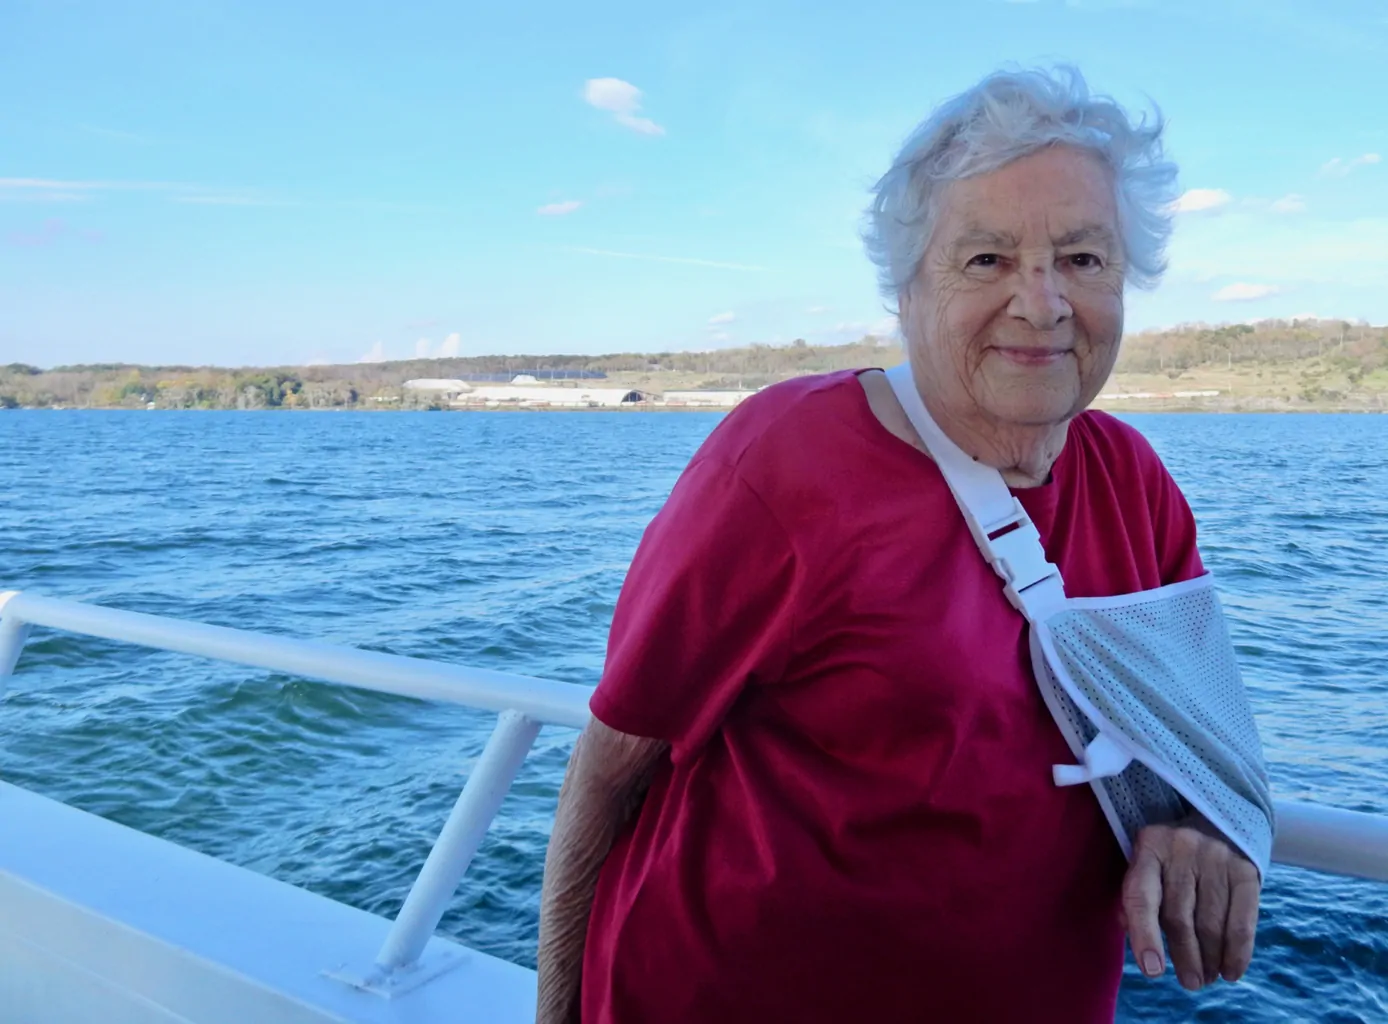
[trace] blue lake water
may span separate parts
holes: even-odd
[[[590,684],[598,679],[612,606],[641,531],[702,439],[718,423],[718,414],[542,413],[515,414],[0,412],[0,587]],[[47,631],[35,631],[0,707],[0,777],[71,804],[383,915],[394,915],[492,724],[480,714]],[[1202,551],[1220,582],[1279,795],[1388,814],[1388,416],[1130,416],[1151,439],[1190,498],[1202,529]],[[1266,888],[1257,955],[1248,980],[1189,997],[1171,980],[1125,979],[1120,1021],[1388,1021],[1388,887],[1276,868]],[[444,921],[443,930],[489,952],[532,965],[543,852],[572,732],[546,729]]]

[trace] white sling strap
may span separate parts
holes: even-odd
[[[908,362],[885,371],[896,395],[948,484],[982,554],[1003,582],[1006,598],[1033,624],[1062,607],[1066,597],[1060,570],[1046,558],[1040,535],[1024,508],[996,470],[968,456],[936,424],[926,408],[913,379]],[[1104,733],[1097,734],[1085,748],[1081,765],[1057,765],[1053,769],[1055,784],[1065,786],[1087,783],[1123,772],[1131,762],[1131,756]]]
[[[969,457],[940,429],[929,414],[912,379],[909,364],[904,363],[885,372],[896,395],[947,482],[982,554],[1005,584],[1004,591],[1009,601],[1033,623],[1057,607],[1066,597],[1059,569],[1047,560],[1038,531],[1019,501],[1010,491],[998,471]]]

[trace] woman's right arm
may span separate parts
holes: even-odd
[[[599,873],[620,828],[637,806],[657,762],[669,747],[665,742],[621,733],[593,718],[576,742],[562,786],[546,858],[542,890],[537,961],[538,973],[537,1024],[575,1024],[579,1019],[579,998],[585,940]]]

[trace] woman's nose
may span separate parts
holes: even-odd
[[[1037,330],[1051,330],[1074,314],[1065,294],[1065,283],[1062,277],[1049,262],[1044,264],[1038,263],[1023,267],[1019,272],[1016,288],[1008,311],[1010,315],[1026,320]]]

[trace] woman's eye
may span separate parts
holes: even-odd
[[[1001,258],[996,254],[987,253],[974,256],[968,261],[968,266],[975,267],[992,268],[998,266]]]
[[[1079,269],[1096,269],[1102,266],[1102,261],[1096,254],[1088,253],[1076,253],[1068,257],[1071,265]]]

